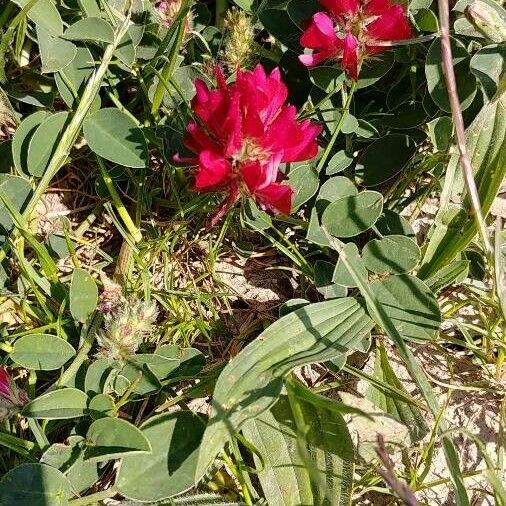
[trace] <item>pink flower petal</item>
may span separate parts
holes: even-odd
[[[330,54],[324,51],[319,52],[315,52],[308,54],[303,54],[298,57],[299,61],[304,65],[308,67],[311,67],[319,65],[324,62],[332,58],[336,54]]]
[[[256,192],[255,196],[259,203],[269,209],[284,214],[290,214],[292,207],[293,191],[292,187],[286,184],[277,183],[273,183],[265,188]]]
[[[392,6],[386,11],[376,20],[371,23],[367,28],[368,35],[373,38],[384,41],[410,39],[412,36],[412,30],[409,24],[404,10],[401,5],[396,4]]]
[[[334,30],[334,23],[331,18],[324,13],[320,12],[314,15],[309,25],[300,37],[300,42],[301,46],[313,49],[321,49],[328,50],[337,48],[339,44],[339,40]]]
[[[196,190],[212,191],[224,187],[230,179],[232,172],[232,165],[224,158],[211,151],[202,151],[199,155],[199,168],[196,175],[194,186]]]
[[[10,398],[11,394],[10,377],[6,370],[4,368],[0,368],[0,395]]]
[[[338,19],[344,16],[349,16],[357,13],[359,6],[359,0],[319,0],[320,3],[332,14]]]
[[[342,59],[342,65],[352,79],[357,80],[358,76],[358,42],[356,38],[351,33],[347,33],[344,39],[344,47]]]
[[[365,8],[365,12],[370,15],[380,15],[388,9],[389,5],[389,0],[368,0],[368,1]]]

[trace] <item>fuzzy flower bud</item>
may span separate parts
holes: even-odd
[[[123,361],[136,352],[141,343],[152,333],[152,327],[156,320],[157,312],[156,304],[149,302],[143,302],[133,299],[128,299],[122,298],[118,306],[115,310],[104,315],[105,324],[104,329],[97,337],[98,344],[102,348],[98,355],[116,360]]]
[[[29,399],[25,391],[17,387],[17,386],[4,368],[0,368],[0,419],[8,418],[20,411],[21,408],[28,403]]]
[[[239,68],[248,67],[251,62],[253,51],[254,30],[250,19],[244,11],[233,8],[227,12],[225,19],[226,39],[223,57],[224,62],[232,73]]]
[[[182,4],[182,0],[158,0],[155,4],[155,9],[160,19],[161,23],[164,27],[169,28],[176,20],[178,16],[181,9]],[[191,31],[191,14],[188,14],[186,18],[185,27],[185,31],[187,32]]]

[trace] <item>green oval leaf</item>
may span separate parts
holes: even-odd
[[[383,203],[383,199],[380,193],[372,191],[365,191],[357,195],[341,198],[330,204],[325,210],[322,217],[322,224],[330,234],[339,237],[353,237],[369,229],[376,221],[381,214]]]
[[[95,281],[88,272],[80,268],[76,268],[73,273],[70,286],[70,310],[74,319],[79,322],[84,322],[96,308],[98,300],[98,289]]]
[[[479,80],[487,97],[490,99],[496,94],[501,79],[504,75],[504,69],[506,65],[506,47],[498,44],[484,47],[475,53],[471,59],[470,64],[471,71]]]
[[[54,335],[44,334],[30,334],[17,339],[14,344],[13,350],[10,355],[11,359],[18,364],[28,369],[41,370],[54,370],[60,368],[71,358],[75,355],[75,350],[68,342],[61,338]]]
[[[68,112],[63,111],[52,115],[40,124],[33,135],[30,141],[27,160],[27,165],[28,171],[31,175],[39,177],[43,176],[50,160],[59,142],[69,116]]]
[[[174,413],[158,415],[145,421],[140,428],[143,434],[149,441],[153,450],[151,454],[125,457],[122,461],[118,474],[117,485],[120,493],[131,500],[144,501],[156,501],[168,498],[186,491],[195,484],[195,473],[198,457],[198,451],[205,428],[205,422],[197,415],[187,410]]]
[[[400,235],[392,235],[379,239],[375,239],[366,244],[362,252],[364,262],[366,267],[372,272],[379,274],[391,273],[398,274],[402,274],[413,270],[417,264],[420,258],[420,250],[417,244],[410,238]]]
[[[441,43],[439,38],[434,40],[429,49],[426,59],[425,71],[429,92],[433,100],[439,108],[446,112],[451,112],[448,94],[442,66],[441,51]],[[464,110],[471,105],[476,93],[476,79],[470,71],[469,65],[470,59],[468,52],[462,43],[452,38],[451,42],[453,61],[457,84],[457,91],[462,110]]]
[[[133,454],[151,452],[151,444],[142,432],[132,424],[122,419],[106,417],[108,418],[101,418],[93,422],[89,428],[86,437],[86,447],[84,457],[86,461],[90,460],[95,461],[105,461]]]
[[[73,24],[64,32],[63,37],[69,40],[86,40],[100,42],[112,43],[114,40],[114,33],[110,24],[103,19],[96,17],[88,17],[79,20]]]
[[[63,34],[63,22],[54,2],[50,0],[38,0],[28,11],[27,15],[36,25],[56,36]],[[23,8],[28,4],[30,0],[13,0],[19,7]]]
[[[45,464],[33,463],[27,463],[14,468],[5,474],[0,481],[0,503],[3,506],[19,506],[23,505],[36,506],[64,506],[68,504],[68,500],[72,495],[72,486],[68,479],[57,469]]]
[[[356,166],[355,172],[358,182],[364,186],[371,187],[381,184],[390,179],[403,170],[416,151],[416,145],[412,139],[406,135],[396,134],[391,134],[374,141],[364,150]],[[384,156],[386,152],[389,156]]]
[[[317,191],[319,182],[318,175],[314,169],[309,164],[304,164],[298,166],[289,173],[288,182],[294,190],[294,200],[293,198],[292,208],[296,209],[309,200]]]
[[[50,419],[67,419],[84,416],[86,411],[88,398],[84,392],[75,388],[63,388],[65,389],[55,390],[36,398],[26,405],[22,412],[23,416],[31,418]]]
[[[343,253],[356,268],[364,280],[367,280],[368,274],[358,248],[356,244],[352,242],[343,245]],[[332,280],[335,283],[350,288],[357,287],[356,283],[347,268],[343,263],[341,258],[339,258],[334,270]]]
[[[429,340],[433,338],[441,322],[441,315],[438,303],[430,289],[420,279],[408,274],[390,276],[386,279],[373,281],[370,286],[376,300],[377,305],[382,307],[385,314],[392,320],[401,336],[405,339],[422,342]]]
[[[41,69],[41,73],[49,73],[59,71],[65,67],[74,59],[77,50],[75,45],[71,42],[52,35],[47,31],[39,27],[37,29],[37,39],[39,44],[40,56],[42,64]]]
[[[3,192],[7,195],[11,202],[18,211],[22,212],[27,203],[32,192],[31,184],[25,179],[21,177],[8,174],[0,174],[0,186]],[[6,232],[10,231],[13,225],[13,222],[7,210],[2,204],[0,207],[0,242],[1,240],[1,236]]]
[[[147,159],[147,147],[145,138],[141,130],[129,116],[118,109],[114,108],[105,108],[97,111],[91,115],[85,120],[83,128],[84,136],[90,148],[96,153],[106,159],[127,167],[138,168],[145,167]]]
[[[18,172],[23,175],[29,174],[27,164],[28,151],[30,141],[38,126],[44,122],[51,114],[46,111],[38,111],[25,118],[18,127],[15,132],[12,141],[12,151],[14,164]]]

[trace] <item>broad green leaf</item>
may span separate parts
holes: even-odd
[[[428,287],[420,279],[408,274],[393,275],[385,279],[373,281],[370,287],[376,299],[376,303],[382,306],[383,310],[396,326],[399,333],[404,339],[423,342],[433,338],[441,322],[441,315],[438,302]]]
[[[446,151],[450,147],[453,135],[453,120],[448,116],[441,116],[443,117],[436,118],[426,124],[427,126],[432,144],[437,151]]]
[[[326,93],[337,92],[341,89],[342,85],[346,79],[346,75],[341,67],[321,66],[310,68],[309,73],[311,82]],[[293,4],[294,0],[289,4]],[[304,3],[309,4],[309,1]]]
[[[173,413],[167,413],[152,417],[144,422],[140,427],[142,433],[150,443],[152,448],[152,453],[127,457],[123,459],[118,473],[117,484],[119,490],[122,495],[130,499],[140,501],[157,501],[177,495],[193,487],[195,483],[195,471],[197,463],[200,445],[205,427],[205,422],[197,414],[187,411],[181,411]]]
[[[355,236],[369,229],[376,221],[381,214],[383,205],[383,199],[380,193],[372,191],[365,191],[357,195],[341,198],[331,203],[325,210],[322,216],[322,223],[331,235],[344,238]]]
[[[29,174],[27,164],[28,151],[30,141],[38,126],[50,116],[50,113],[46,111],[37,111],[24,119],[15,131],[12,141],[12,151],[14,164],[17,170],[20,175],[25,175]]]
[[[242,430],[245,436],[261,454],[263,462],[254,454],[254,458],[258,473],[258,478],[268,504],[284,506],[323,504],[346,505],[351,490],[353,469],[353,453],[352,442],[343,419],[336,413],[317,408],[304,401],[298,402],[309,430],[308,440],[302,443],[307,445],[312,462],[307,464],[300,455],[298,448],[296,425],[287,396],[282,396],[270,410],[245,423]],[[326,486],[312,487],[310,471],[315,473]],[[323,502],[324,496],[332,496],[331,501]],[[345,459],[341,458],[344,452]],[[309,471],[308,464],[312,467]]]
[[[356,166],[355,173],[358,181],[362,186],[371,187],[379,185],[387,181],[403,170],[416,151],[416,146],[413,140],[406,135],[398,134],[390,134],[376,140],[367,146],[360,157]],[[389,156],[384,156],[386,152]]]
[[[54,335],[44,334],[30,334],[17,339],[14,344],[13,350],[9,357],[16,363],[27,369],[42,370],[54,370],[60,368],[71,358],[75,355],[75,350],[68,342],[61,338]]]
[[[70,64],[55,74],[55,81],[59,92],[65,102],[69,107],[73,106],[77,97],[81,96],[87,82],[93,73],[95,68],[93,56],[87,47],[80,45],[77,49],[76,55]]]
[[[202,352],[194,348],[181,348],[180,346],[168,344],[169,345],[163,345],[156,349],[155,354],[166,358],[178,360],[179,365],[173,372],[172,370],[168,376],[171,380],[180,377],[193,377],[199,373],[206,364],[206,359]],[[165,380],[167,376],[159,376],[159,380]]]
[[[371,321],[360,304],[354,298],[342,298],[309,305],[295,311],[283,317],[269,327],[253,342],[232,359],[222,372],[216,384],[213,397],[213,411],[203,438],[196,477],[200,478],[225,444],[241,427],[246,420],[256,417],[271,406],[279,396],[281,391],[283,376],[295,367],[305,364],[328,360],[349,352],[351,346],[365,336],[371,328]]]
[[[477,234],[477,228],[467,195],[459,160],[459,154],[455,153],[450,160],[441,197],[440,208],[429,236],[429,240],[418,275],[422,280],[433,276],[441,269],[453,261],[461,251],[465,249]],[[466,142],[484,215],[488,213],[506,175],[506,92],[486,104],[466,131]]]
[[[84,456],[85,461],[105,461],[133,454],[138,455],[144,453],[150,453],[152,449],[150,443],[141,431],[134,425],[123,419],[106,417],[98,419],[91,424],[86,435],[86,446]]]
[[[357,84],[357,89],[368,87],[376,82],[384,76],[393,66],[395,60],[394,51],[388,51],[383,53],[382,53],[373,59],[366,60],[362,66]]]
[[[63,32],[63,23],[55,3],[51,0],[38,0],[29,10],[27,15],[37,26],[49,32],[55,36],[61,35]],[[13,0],[19,7],[23,8],[28,4],[30,0]]]
[[[54,390],[36,398],[23,408],[22,415],[29,418],[52,419],[67,419],[84,416],[86,411],[88,398],[84,392],[75,388],[65,388],[58,390]]]
[[[100,358],[90,364],[86,372],[85,381],[85,392],[90,395],[94,394],[105,393],[105,389],[109,379],[110,380],[113,369],[113,360],[105,358]]]
[[[368,399],[379,408],[388,413],[407,426],[410,433],[411,441],[415,442],[421,440],[428,433],[429,429],[421,412],[413,403],[408,403],[391,391],[378,388],[376,384],[371,383],[366,394]],[[397,376],[390,363],[384,346],[381,342],[376,351],[374,376],[381,382],[398,390],[409,396],[402,383]]]
[[[29,173],[34,176],[39,177],[43,176],[50,160],[59,142],[68,120],[69,116],[68,112],[62,111],[52,115],[40,124],[31,138],[29,145],[27,161],[27,168]]]
[[[498,90],[501,78],[504,78],[504,74],[506,65],[506,47],[497,44],[487,46],[482,48],[473,55],[470,62],[471,71],[480,82],[487,97],[491,99]]]
[[[346,197],[358,195],[358,190],[354,184],[349,178],[342,176],[336,176],[330,178],[321,186],[317,197],[315,206],[320,216],[328,206],[331,203],[337,200]]]
[[[298,166],[290,172],[288,179],[288,183],[294,190],[294,195],[292,207],[295,210],[314,196],[318,189],[319,180],[316,171],[308,164],[304,164]]]
[[[114,416],[114,407],[115,409],[114,399],[109,395],[100,393],[94,396],[90,401],[88,405],[88,411],[91,417],[96,420],[102,418],[110,416]]]
[[[147,145],[142,131],[130,117],[125,113],[115,108],[107,108],[99,110],[92,114],[84,121],[83,130],[84,136],[91,150],[106,159],[127,167],[141,168],[146,166],[147,156]]]
[[[444,288],[454,283],[462,282],[467,276],[469,272],[470,260],[456,260],[439,270],[436,274],[425,280],[425,282],[430,289],[435,293],[437,293]]]
[[[414,17],[419,30],[427,32],[434,33],[438,32],[438,21],[437,17],[432,10],[425,8],[419,9]]]
[[[245,223],[255,230],[261,231],[270,228],[272,225],[272,221],[269,215],[265,212],[258,208],[256,204],[253,199],[248,199],[244,207],[243,218]]]
[[[21,177],[8,174],[0,174],[0,187],[4,193],[8,196],[13,206],[20,212],[22,212],[27,203],[32,192],[31,184],[25,179]],[[7,232],[11,230],[13,223],[12,219],[6,208],[2,205],[0,208],[0,245],[2,240],[2,236]]]
[[[74,319],[79,322],[83,322],[87,320],[96,307],[98,302],[98,289],[95,281],[89,273],[85,270],[80,268],[76,268],[72,275],[70,287],[70,310]]]
[[[95,17],[88,17],[81,19],[69,26],[63,34],[63,38],[70,40],[86,40],[98,42],[112,43],[114,39],[114,32],[110,24],[103,19]]]
[[[415,238],[415,233],[411,225],[407,219],[395,212],[388,209],[384,209],[382,214],[376,223],[376,227],[382,235],[403,235],[408,237]]]
[[[450,104],[443,71],[441,56],[441,47],[440,38],[434,40],[429,49],[426,60],[425,71],[429,93],[439,108],[446,112],[451,112]],[[454,69],[457,83],[457,91],[460,101],[462,110],[467,109],[472,103],[476,93],[476,79],[469,69],[470,57],[466,49],[462,43],[452,38],[451,43]]]
[[[420,250],[417,244],[411,239],[402,235],[390,235],[382,238],[372,240],[365,245],[362,251],[364,263],[368,270],[378,274],[384,274],[388,273],[401,274],[409,272],[415,268],[420,258]]]
[[[347,295],[347,290],[344,286],[334,283],[332,279],[334,271],[334,264],[320,260],[316,260],[314,267],[314,271],[315,285],[319,293],[322,294],[325,299],[344,297]]]
[[[49,32],[39,27],[37,29],[37,38],[39,46],[40,56],[42,64],[41,69],[41,73],[50,73],[58,71],[65,67],[74,59],[77,50],[75,45],[71,42],[56,36],[51,35]]]
[[[136,57],[136,53],[134,44],[131,37],[129,33],[126,33],[117,48],[114,54],[122,63],[128,67],[131,67],[135,61]]]
[[[358,248],[356,244],[351,242],[344,245],[342,253],[347,257],[349,261],[353,263],[360,274],[363,280],[367,280],[368,275],[367,270],[362,259]],[[334,283],[350,288],[353,288],[357,286],[353,278],[343,263],[341,256],[337,262],[334,270],[332,279]]]
[[[327,164],[326,171],[326,175],[333,175],[341,172],[351,165],[353,161],[353,157],[347,153],[343,150],[336,153],[330,160]]]
[[[79,492],[89,489],[99,478],[96,463],[83,461],[83,450],[78,446],[84,439],[79,436],[71,436],[68,440],[70,444],[61,444],[57,443],[53,444],[45,451],[40,460],[41,463],[46,464],[61,471],[68,479],[72,485],[73,490]]]
[[[499,1],[492,0],[459,0],[455,5],[452,10],[457,13],[458,18],[454,24],[455,33],[469,37],[488,40],[491,42],[503,42],[506,37],[506,12]],[[478,23],[479,27],[474,25],[464,16],[465,12],[471,3],[481,11],[481,19]],[[487,19],[489,23],[485,22],[483,18]]]
[[[32,463],[27,463],[14,468],[5,474],[0,481],[0,503],[3,506],[65,506],[69,504],[68,500],[72,495],[72,486],[68,479],[58,470],[46,464]]]

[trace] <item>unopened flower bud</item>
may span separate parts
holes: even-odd
[[[465,10],[465,14],[470,23],[486,38],[493,42],[498,43],[506,41],[506,24],[497,11],[491,6],[480,0],[475,0],[469,4]]]
[[[155,3],[155,9],[159,17],[160,17],[161,23],[164,27],[169,28],[176,20],[180,12],[182,4],[182,0],[160,0]],[[186,17],[185,25],[185,29],[187,32],[191,31],[191,15],[189,12]]]
[[[123,361],[136,352],[142,342],[151,334],[153,325],[155,323],[158,312],[155,304],[151,302],[144,302],[123,298],[119,306],[114,312],[107,313],[104,317],[105,321],[104,330],[100,332],[97,338],[98,343],[101,348],[99,355],[116,360]]]
[[[233,8],[227,12],[225,19],[226,37],[223,59],[231,72],[239,68],[247,67],[251,62],[253,51],[254,30],[250,19],[244,11]]]

